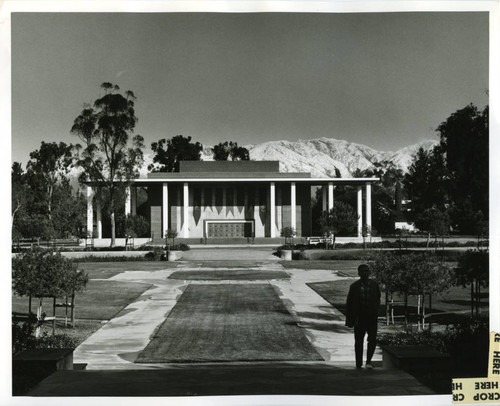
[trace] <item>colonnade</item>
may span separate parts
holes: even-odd
[[[366,234],[369,235],[371,228],[371,185],[369,181],[364,184],[365,194],[365,219],[363,219],[363,185],[357,185],[358,237],[361,237],[363,232],[363,224],[366,228]],[[270,182],[269,187],[270,231],[270,237],[274,238],[278,237],[278,229],[276,219],[276,182]],[[189,182],[184,182],[182,187],[183,201],[183,206],[182,206],[184,222],[180,237],[189,238],[188,216],[189,214]],[[137,193],[136,188],[128,186],[126,189],[125,208],[125,215],[136,215],[137,205]],[[323,211],[327,211],[334,207],[334,183],[329,181],[327,185],[322,187],[322,207]],[[94,210],[93,203],[95,191],[91,186],[87,186],[87,230],[91,230],[91,234],[93,234],[93,214]],[[168,205],[169,197],[169,191],[168,182],[162,182],[162,224],[165,225],[169,223],[169,209]],[[291,218],[291,227],[296,228],[297,221],[296,216],[296,182],[291,181],[290,186]],[[100,200],[99,197],[96,201],[96,218],[97,228],[95,237],[102,238],[102,220]],[[165,232],[167,227],[163,226],[162,237],[165,238]],[[245,207],[247,204],[247,195],[245,192]],[[226,205],[225,199],[222,205]],[[227,196],[224,192],[223,197]]]

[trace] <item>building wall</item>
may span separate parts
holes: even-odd
[[[244,186],[240,184],[213,185],[207,186],[199,184],[189,186],[188,222],[190,238],[204,238],[204,234],[205,220],[253,220],[255,237],[270,237],[271,233],[270,214],[270,184],[249,183]],[[183,237],[184,220],[183,215],[183,184],[169,184],[169,225],[162,225],[162,185],[148,187],[148,196],[150,209],[151,235],[159,239],[164,229],[170,228],[178,231],[179,237]],[[291,187],[289,182],[276,183],[275,190],[275,215],[276,237],[279,237],[283,227],[291,225]],[[297,236],[310,235],[311,229],[310,199],[311,187],[306,185],[297,185],[296,194],[296,226]]]

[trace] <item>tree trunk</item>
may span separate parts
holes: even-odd
[[[408,294],[406,293],[404,294],[405,302],[405,324],[408,324]]]
[[[111,240],[110,247],[115,247],[115,235],[116,231],[115,220],[115,214],[114,209],[111,213],[110,217],[111,225]]]
[[[39,304],[37,310],[37,322],[35,330],[35,337],[38,338],[40,334],[41,327],[42,313],[42,307],[43,299],[41,296],[39,299]]]
[[[389,295],[387,290],[386,290],[385,294],[385,298],[386,316],[386,325],[389,325],[390,321],[390,317],[389,302]]]
[[[428,249],[429,247],[431,234],[429,233],[428,232],[427,239],[426,248]]]
[[[474,315],[474,280],[471,280],[471,317],[475,316]]]

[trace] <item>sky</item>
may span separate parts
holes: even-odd
[[[324,137],[342,139],[385,151],[394,150],[428,139],[439,139],[434,129],[452,113],[472,102],[482,108],[488,103],[488,13],[430,13],[339,14],[319,13],[246,13],[12,13],[12,160],[26,163],[30,152],[39,148],[41,142],[80,142],[69,130],[85,103],[93,103],[99,96],[101,82],[111,82],[136,94],[137,133],[144,136],[148,153],[151,142],[181,134],[208,146],[231,139],[243,145],[275,140],[304,140]]]

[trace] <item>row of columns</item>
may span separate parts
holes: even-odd
[[[93,232],[93,225],[94,209],[93,202],[96,192],[91,186],[87,186],[86,194],[87,200],[87,236],[90,237],[102,238],[102,217],[101,202],[100,198],[96,198],[96,236]],[[125,205],[125,216],[131,215],[135,215],[137,210],[137,192],[136,188],[131,188],[130,186],[126,188]]]
[[[277,237],[276,215],[276,187],[275,182],[270,182],[270,237],[273,238]],[[187,181],[183,185],[183,212],[184,224],[182,228],[182,237],[189,238],[188,218],[189,210],[189,187]],[[162,225],[163,223],[162,237],[165,238],[166,228],[169,218],[168,202],[169,196],[168,183],[164,182],[162,186]],[[125,211],[125,215],[136,214],[137,204],[136,188],[131,188],[130,186],[126,188]],[[334,187],[333,182],[329,182],[327,186],[322,188],[322,199],[323,211],[327,211],[334,207]],[[368,235],[370,234],[371,224],[371,185],[368,181],[365,185],[365,200],[366,230]],[[91,186],[87,186],[87,230],[93,231],[93,200],[95,192]],[[362,186],[357,186],[358,237],[361,237],[363,228],[363,205]],[[296,228],[296,182],[291,182],[290,194],[291,208],[291,227]],[[96,199],[97,238],[102,238],[102,223],[100,199]],[[245,200],[248,198],[245,193]]]

